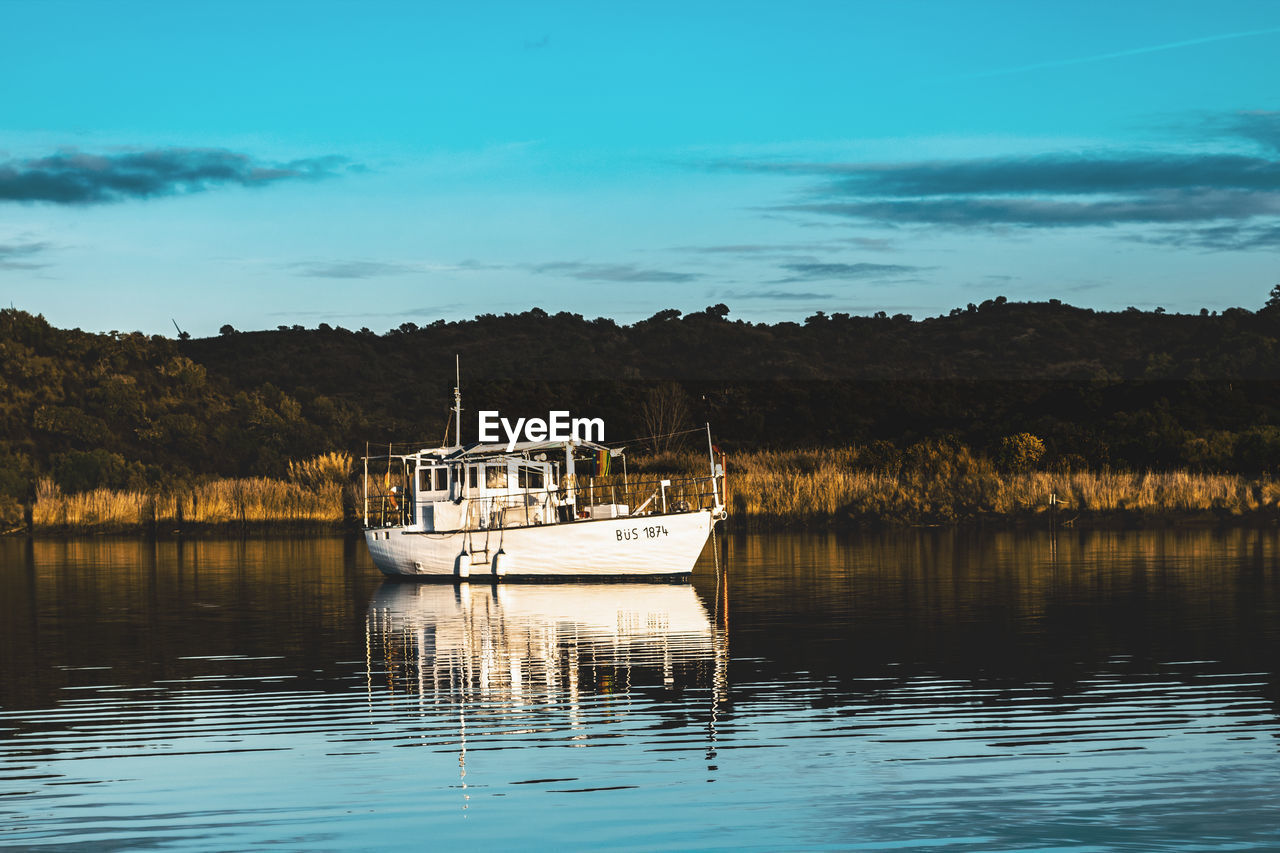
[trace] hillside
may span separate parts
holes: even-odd
[[[462,356],[466,439],[474,436],[474,411],[490,407],[512,415],[536,415],[555,407],[606,419],[610,441],[646,434],[653,422],[711,423],[725,447],[831,446],[880,442],[899,447],[927,438],[947,438],[986,452],[1005,435],[1026,430],[1046,440],[1046,464],[1255,471],[1272,469],[1280,458],[1280,316],[1274,300],[1261,310],[1183,315],[1141,311],[1099,312],[1058,303],[1010,303],[998,298],[933,319],[815,315],[802,323],[755,324],[732,320],[724,305],[686,316],[670,310],[633,325],[539,311],[374,331],[291,327],[180,341],[157,336],[63,330],[20,310],[0,310],[0,492],[20,499],[39,475],[51,475],[68,491],[102,485],[143,487],[199,475],[281,475],[290,459],[338,449],[362,453],[365,440],[434,443],[443,438],[455,354]]]

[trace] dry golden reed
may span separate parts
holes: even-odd
[[[340,525],[344,520],[344,491],[351,458],[343,454],[329,454],[291,467],[291,479],[247,478],[211,480],[160,493],[103,489],[65,495],[51,479],[40,480],[33,510],[33,527],[38,530],[107,532],[152,529],[163,531],[199,527],[224,527],[251,526],[256,528]]]
[[[1051,496],[1056,496],[1058,517],[1063,520],[1107,516],[1141,520],[1204,515],[1232,517],[1280,510],[1280,483],[1268,478],[1184,472],[1064,471],[1007,471],[963,448],[938,444],[916,446],[890,460],[879,459],[858,448],[751,452],[728,457],[727,487],[730,516],[749,526],[806,525],[853,522],[922,524],[984,519],[1016,519],[1041,516],[1051,510]],[[658,460],[641,460],[638,468],[703,474],[708,466],[705,457],[669,454]]]
[[[877,453],[868,448],[765,451],[729,455],[727,462],[727,506],[736,523],[764,527],[857,523],[934,524],[983,519],[1022,519],[1042,516],[1051,510],[1050,496],[1057,496],[1059,520],[1108,517],[1155,520],[1193,516],[1238,517],[1260,513],[1280,513],[1280,481],[1239,475],[1166,472],[1004,470],[962,447],[923,443],[900,453]],[[334,453],[290,464],[288,480],[257,478],[213,480],[162,493],[100,489],[78,494],[63,494],[50,479],[39,482],[32,522],[36,530],[97,532],[246,526],[256,528],[342,525],[359,499],[350,485],[351,457]],[[664,475],[706,476],[708,457],[698,452],[668,452],[655,457],[636,457],[630,464],[632,481]],[[603,501],[606,489],[618,488],[622,479],[616,475],[594,483]],[[638,492],[624,498],[639,500]]]
[[[353,459],[349,454],[341,452],[331,452],[305,460],[290,461],[288,465],[288,476],[289,480],[311,488],[316,488],[335,483],[340,484],[346,483],[353,474]]]

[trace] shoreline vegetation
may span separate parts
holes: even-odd
[[[39,480],[26,527],[33,533],[144,533],[155,534],[223,532],[256,532],[358,529],[358,497],[351,482],[353,459],[346,453],[330,453],[308,460],[289,463],[287,480],[262,477],[236,478],[211,478],[163,491],[100,488],[65,494],[50,477]]]
[[[962,445],[925,441],[900,452],[885,444],[835,449],[747,452],[728,456],[727,486],[730,529],[750,530],[988,524],[1089,526],[1160,525],[1179,523],[1274,523],[1280,519],[1280,479],[1265,475],[1094,469],[1039,469],[1035,437],[1023,435],[1007,445],[995,459],[975,454]],[[97,488],[68,494],[47,477],[38,483],[25,523],[4,532],[42,535],[256,533],[359,530],[361,517],[361,488],[351,455],[333,453],[290,464],[287,478],[209,478],[163,491]],[[670,452],[635,458],[631,475],[706,475],[707,457],[693,452]]]
[[[886,468],[857,468],[841,461],[851,450],[763,452],[746,455],[729,475],[729,512],[747,528],[920,526],[980,523],[1056,523],[1065,525],[1164,524],[1180,522],[1271,521],[1280,518],[1280,481],[1269,477],[1175,471],[1060,470],[1008,469],[962,449],[927,452],[919,459]]]
[[[0,531],[191,533],[358,527],[361,493],[348,464],[321,476],[302,469],[338,448],[350,454],[412,435],[424,445],[446,440],[453,371],[427,368],[461,361],[468,412],[493,409],[520,416],[560,409],[605,421],[611,438],[630,437],[632,474],[704,474],[707,468],[694,443],[675,445],[683,428],[710,423],[729,458],[731,528],[892,526],[978,523],[1114,525],[1231,521],[1271,524],[1280,518],[1280,289],[1278,284],[1261,308],[1188,313],[1083,310],[1058,301],[1016,303],[999,296],[928,319],[817,313],[799,322],[756,323],[733,319],[724,303],[686,314],[671,308],[632,323],[538,310],[374,331],[296,325],[243,333],[225,325],[214,338],[61,329],[17,308],[0,309]],[[386,379],[412,376],[412,389]]]

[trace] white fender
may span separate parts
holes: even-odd
[[[465,550],[455,558],[454,571],[456,577],[461,578],[468,578],[470,573],[470,556]]]
[[[504,576],[509,571],[511,561],[509,556],[504,550],[500,550],[494,554],[492,561],[492,574],[496,577]]]

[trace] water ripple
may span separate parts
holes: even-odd
[[[986,599],[965,597],[963,576],[953,576],[945,606],[921,613],[884,590],[914,589],[919,600],[939,601],[938,569],[917,578],[909,561],[896,570],[897,586],[836,565],[829,578],[802,587],[773,578],[785,568],[765,553],[734,563],[736,586],[588,586],[465,588],[385,584],[355,594],[341,564],[294,607],[243,611],[232,649],[221,621],[203,626],[178,604],[169,630],[151,635],[152,658],[130,659],[134,636],[27,657],[25,673],[50,685],[39,701],[0,703],[0,845],[22,847],[245,849],[272,843],[291,849],[417,849],[425,842],[525,848],[553,838],[565,849],[909,849],[937,847],[953,851],[1280,848],[1278,677],[1254,651],[1279,638],[1274,580],[1246,596],[1181,594],[1168,604],[1169,630],[1133,636],[1123,617],[1102,630],[1094,585],[1043,593],[1052,607],[1004,588],[1022,576],[988,575],[976,587],[1034,612],[998,622],[1014,634],[997,643],[968,633]],[[222,598],[203,588],[198,596],[225,615],[244,597],[230,587]],[[1079,630],[1049,630],[1052,620],[1079,605]],[[265,572],[253,582],[277,600],[294,595],[269,586],[279,573]],[[1227,577],[1204,556],[1206,582],[1218,589]],[[1227,643],[1241,624],[1257,632]]]

